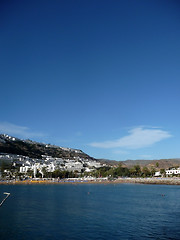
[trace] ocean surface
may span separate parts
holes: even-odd
[[[114,240],[133,239],[180,239],[180,186],[158,185],[120,184],[82,184],[46,185],[0,185],[0,200],[4,198],[3,192],[10,192],[11,194],[0,208],[0,240],[8,239],[19,240],[23,240],[46,239],[51,240],[56,239],[65,240],[76,240],[110,239]]]

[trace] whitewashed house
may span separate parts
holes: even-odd
[[[159,171],[155,172],[154,178],[155,177],[161,177],[161,175],[160,171]]]
[[[180,168],[174,169],[175,168],[168,170],[166,170],[166,175],[176,175],[180,174]]]
[[[176,168],[171,168],[173,169],[165,170],[166,177],[167,176],[178,175],[179,174],[180,176],[180,168],[174,169]],[[153,176],[157,177],[161,177],[163,175],[159,172],[161,171],[159,171],[155,172],[155,175]]]
[[[20,169],[20,173],[27,173],[28,170],[31,170],[31,166],[26,166],[28,165],[24,166],[21,166]]]

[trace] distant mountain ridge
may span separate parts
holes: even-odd
[[[172,167],[176,167],[180,166],[180,158],[174,158],[170,159],[166,159],[148,160],[130,160],[120,161],[104,159],[98,159],[101,163],[105,163],[114,166],[116,166],[120,164],[124,167],[130,168],[134,166],[135,165],[139,165],[141,167],[148,167],[149,169],[153,168],[160,169],[162,168],[167,169]]]
[[[24,140],[10,136],[6,134],[0,134],[0,153],[16,154],[18,155],[27,156],[31,158],[33,158],[42,159],[42,155],[52,156],[52,157],[56,158],[71,159],[75,157],[78,157],[90,160],[95,160],[94,158],[88,155],[82,151],[78,149],[67,148],[61,147],[54,145],[41,143],[29,140]]]

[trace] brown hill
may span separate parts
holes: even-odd
[[[99,159],[100,162],[105,163],[112,166],[116,166],[120,164],[125,167],[130,168],[131,168],[136,165],[138,165],[142,168],[143,167],[148,167],[150,169],[154,168],[158,170],[158,169],[162,169],[162,168],[166,169],[174,167],[179,167],[180,165],[180,158],[175,158],[173,159],[167,159],[149,160],[133,160],[119,161],[104,159]]]

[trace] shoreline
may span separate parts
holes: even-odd
[[[173,178],[167,177],[169,178],[119,178],[115,180],[94,180],[80,181],[62,180],[52,179],[54,180],[26,180],[22,181],[18,180],[10,180],[0,181],[0,185],[21,185],[48,184],[125,184],[123,183],[132,184],[141,184],[168,185],[180,185],[180,178],[176,177],[171,177]]]

